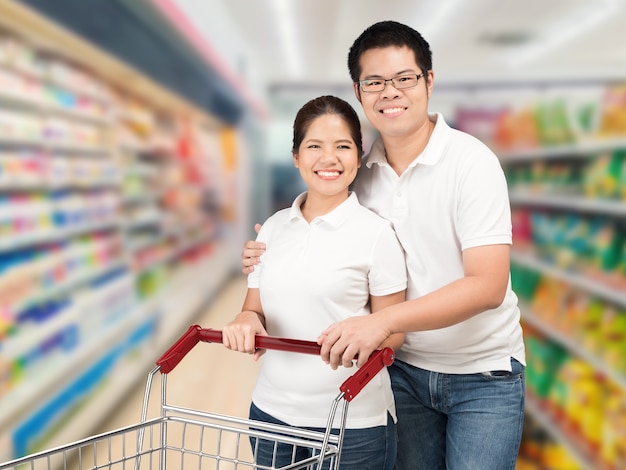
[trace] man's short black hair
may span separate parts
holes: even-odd
[[[359,82],[361,72],[360,59],[363,53],[371,49],[378,48],[383,48],[392,46],[401,47],[407,47],[414,52],[416,63],[424,74],[432,69],[432,54],[428,43],[419,32],[412,28],[399,22],[391,21],[382,21],[372,25],[362,32],[360,36],[355,40],[349,51],[348,58],[348,67],[351,78],[354,83]]]

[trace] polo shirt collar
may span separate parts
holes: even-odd
[[[338,228],[346,222],[360,204],[355,193],[351,191],[348,198],[338,206],[330,212],[322,216],[317,217],[316,220],[318,220],[329,226],[329,228],[334,229]],[[307,197],[307,192],[304,192],[298,195],[292,204],[289,214],[289,220],[293,221],[297,219],[304,220],[300,207]]]
[[[434,113],[429,116],[436,119],[435,126],[427,144],[421,154],[416,156],[414,161],[409,166],[411,167],[417,164],[430,165],[435,165],[441,159],[446,144],[448,135],[450,128],[445,121],[441,113]],[[382,139],[378,137],[372,146],[365,163],[368,168],[371,168],[373,164],[386,165],[388,164]]]

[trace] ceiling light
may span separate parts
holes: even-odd
[[[437,7],[424,24],[420,26],[420,32],[427,41],[431,42],[437,33],[445,32],[448,28],[449,18],[451,14],[459,14],[462,4],[461,0],[450,0],[436,3]]]
[[[537,36],[534,41],[530,41],[526,47],[521,48],[517,54],[508,54],[504,61],[508,67],[519,67],[552,51],[560,46],[577,38],[595,28],[607,20],[613,18],[619,7],[619,2],[615,0],[606,0],[602,2],[585,3],[582,8],[578,8],[560,17],[558,21],[548,27],[549,33],[543,37]]]
[[[298,54],[296,45],[298,43],[295,31],[295,23],[293,14],[291,10],[293,3],[289,0],[274,0],[271,2],[274,9],[282,45],[286,59],[287,67],[292,78],[299,78],[302,74],[302,65]]]
[[[532,37],[530,33],[522,31],[500,31],[498,32],[485,32],[478,37],[478,42],[485,43],[499,47],[517,47],[530,42]]]

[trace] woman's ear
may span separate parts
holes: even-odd
[[[299,168],[298,155],[297,153],[292,153],[293,159],[294,164],[295,168]]]

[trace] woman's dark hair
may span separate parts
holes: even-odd
[[[300,145],[304,139],[310,125],[318,117],[329,114],[333,114],[342,118],[349,127],[351,136],[357,148],[359,158],[361,158],[363,151],[361,127],[359,118],[353,107],[347,102],[335,96],[325,95],[311,100],[301,107],[295,118],[293,126],[293,143],[292,152],[297,153]]]
[[[432,54],[428,43],[419,32],[408,26],[394,21],[383,21],[374,24],[363,31],[359,37],[355,40],[349,51],[348,58],[348,66],[350,75],[353,83],[357,83],[360,79],[361,72],[360,59],[365,52],[372,49],[389,47],[393,46],[398,47],[407,47],[414,52],[416,64],[420,67],[421,71],[425,74],[432,69]]]

